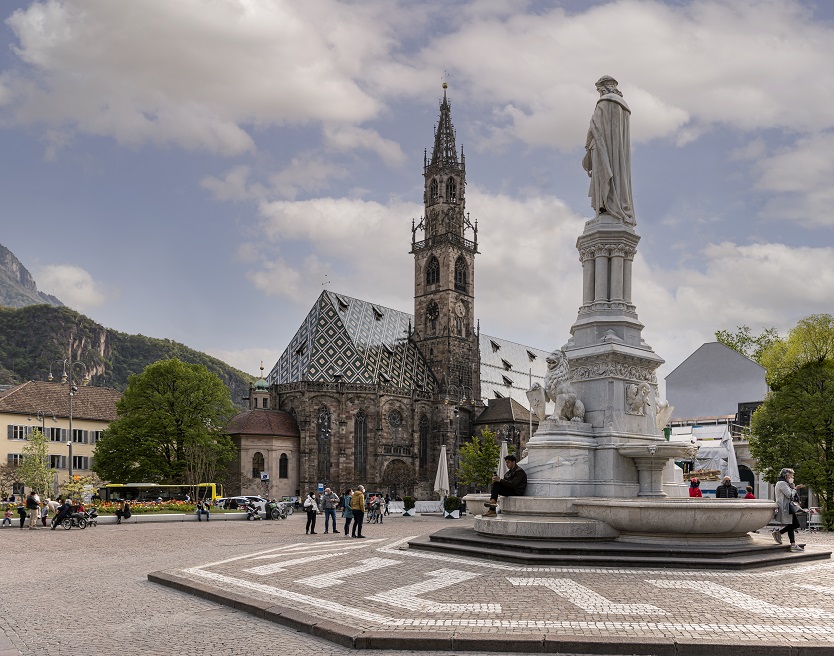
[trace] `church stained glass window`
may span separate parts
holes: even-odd
[[[454,285],[456,290],[466,292],[468,283],[468,268],[464,258],[461,254],[456,260],[454,274]]]
[[[427,265],[426,272],[426,284],[429,285],[440,283],[440,265],[438,259],[432,255]]]
[[[359,480],[364,480],[367,476],[367,417],[364,411],[360,410],[356,415],[354,421],[354,476]]]
[[[317,477],[319,482],[325,482],[329,480],[329,476],[331,465],[331,414],[328,408],[324,405],[318,410],[317,427],[317,449],[318,453],[317,472]]]

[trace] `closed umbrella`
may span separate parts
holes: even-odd
[[[497,471],[498,475],[503,478],[506,473],[508,469],[506,463],[505,458],[508,454],[508,443],[502,440]]]
[[[447,496],[449,492],[449,479],[446,446],[442,444],[441,448],[436,477],[434,485],[434,491],[439,493],[441,497]]]

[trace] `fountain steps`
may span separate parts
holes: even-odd
[[[751,538],[748,545],[724,545],[706,542],[700,545],[675,546],[605,540],[537,540],[478,535],[473,529],[450,527],[409,542],[409,549],[442,553],[446,555],[465,556],[527,566],[631,568],[740,570],[830,559],[831,551],[814,550],[798,553],[791,552],[788,545],[779,545],[760,539]]]

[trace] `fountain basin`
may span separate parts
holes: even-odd
[[[620,533],[619,541],[633,541],[687,543],[695,541],[745,542],[753,539],[747,534],[765,526],[772,520],[776,506],[775,502],[766,500],[661,499],[646,499],[590,498],[574,500],[573,505],[579,516],[604,522]]]

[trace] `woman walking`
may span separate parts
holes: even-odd
[[[316,519],[319,509],[314,494],[310,493],[305,500],[303,506],[307,513],[306,532],[308,534],[316,534],[315,530]]]
[[[355,538],[365,538],[362,534],[362,528],[364,516],[365,502],[364,492],[365,488],[360,484],[352,496],[350,506],[353,512],[353,527],[351,530],[351,536]]]
[[[349,487],[345,492],[343,499],[344,512],[343,517],[345,518],[344,535],[348,537],[351,523],[354,516],[350,505],[353,492]]]
[[[794,470],[787,468],[782,468],[776,486],[776,499],[777,507],[775,519],[779,523],[783,525],[783,529],[773,529],[772,536],[777,543],[782,544],[782,534],[787,532],[791,546],[790,551],[804,551],[804,548],[795,543],[795,532],[800,526],[797,516],[797,512],[803,512],[794,483]]]

